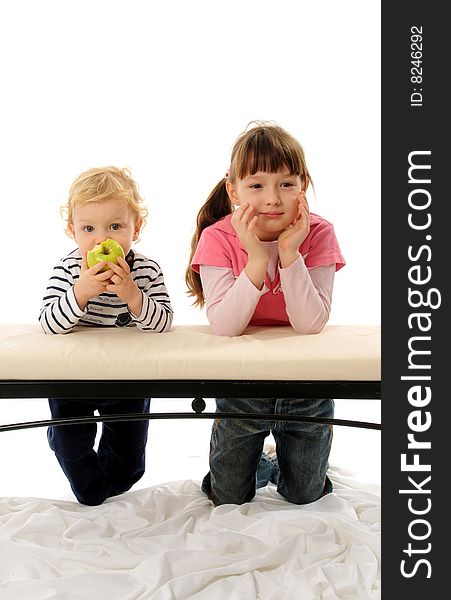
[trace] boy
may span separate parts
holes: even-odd
[[[132,250],[132,243],[138,239],[147,214],[137,186],[128,170],[112,167],[91,169],[79,175],[70,188],[68,202],[63,208],[67,223],[66,231],[79,246],[56,265],[51,276],[42,305],[39,320],[45,334],[68,334],[76,326],[136,327],[144,332],[166,332],[172,324],[173,313],[161,270],[156,262]],[[48,427],[48,440],[79,502],[88,505],[101,504],[106,498],[126,491],[144,475],[148,420],[104,423],[97,453],[94,449],[97,424],[68,425]],[[100,415],[128,413],[149,413],[150,399],[66,399],[50,398],[49,402],[52,418],[60,418],[93,415],[96,409]],[[88,269],[86,252],[107,239],[113,239],[122,246],[126,258],[118,257],[118,264],[101,262]]]

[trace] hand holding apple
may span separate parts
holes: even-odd
[[[96,245],[92,250],[87,252],[87,264],[89,269],[100,262],[109,262],[114,264],[118,264],[118,258],[120,257],[125,258],[125,254],[121,245],[113,239],[108,239]],[[105,265],[100,271],[105,271],[109,269],[109,265]]]
[[[142,307],[142,293],[133,279],[130,272],[130,268],[124,258],[118,256],[118,265],[110,264],[111,270],[113,273],[110,278],[110,280],[106,286],[106,290],[116,294],[122,301],[127,303],[128,307],[132,313],[136,316],[140,314]]]
[[[103,260],[92,267],[88,269],[86,253],[82,258],[82,263],[79,277],[74,285],[74,292],[75,298],[80,309],[84,310],[89,300],[106,291],[107,286],[110,282],[110,278],[114,273]]]

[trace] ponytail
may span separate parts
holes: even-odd
[[[232,205],[226,189],[226,180],[222,178],[210,193],[205,203],[200,210],[197,216],[196,225],[196,229],[191,241],[191,249],[189,263],[185,273],[185,281],[188,288],[188,295],[195,298],[193,305],[201,307],[204,305],[204,297],[200,275],[191,268],[191,263],[197,248],[202,231],[207,227],[213,224],[232,212]]]

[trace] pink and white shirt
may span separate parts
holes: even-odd
[[[300,333],[317,333],[325,326],[329,316],[335,272],[345,265],[332,224],[318,215],[311,213],[310,232],[299,248],[301,257],[285,270],[280,267],[277,242],[261,242],[267,246],[270,258],[264,284],[261,290],[257,289],[248,278],[244,270],[249,258],[239,240],[228,215],[202,232],[191,266],[195,271],[200,273],[205,297],[207,316],[215,333],[222,335],[240,335],[248,324],[257,325],[291,325]]]

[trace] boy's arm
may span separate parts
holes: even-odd
[[[78,323],[80,319],[86,313],[78,307],[74,292],[74,279],[70,267],[70,263],[66,261],[60,261],[55,267],[50,278],[42,304],[39,318],[39,322],[45,334],[65,334],[70,332]]]
[[[139,315],[132,315],[137,327],[143,331],[151,331],[161,333],[169,330],[172,324],[173,316],[173,312],[161,269],[155,261],[136,256],[132,273],[133,279],[140,289],[142,296],[142,307]]]

